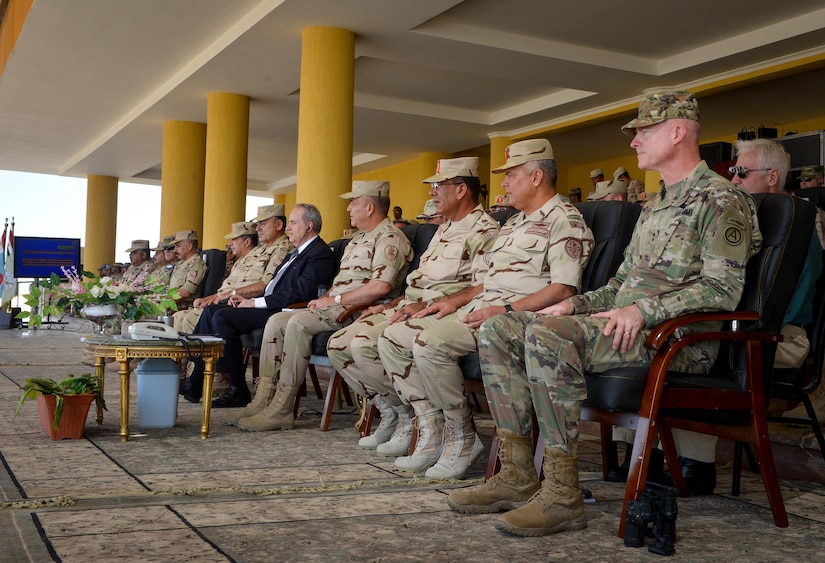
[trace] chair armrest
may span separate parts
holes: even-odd
[[[338,323],[342,323],[351,317],[353,317],[359,312],[368,308],[374,304],[362,304],[348,307],[338,316],[336,320]],[[294,309],[299,309],[306,308],[309,302],[297,302],[299,303],[290,304],[287,308]]]
[[[733,311],[731,312],[705,312],[688,314],[664,321],[655,327],[648,336],[645,342],[646,347],[657,351],[661,349],[667,341],[678,329],[692,324],[701,322],[718,321],[722,322],[726,321],[755,322],[761,320],[757,311]],[[714,330],[714,335],[718,332]]]

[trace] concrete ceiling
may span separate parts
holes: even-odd
[[[652,0],[464,0],[36,0],[0,80],[0,169],[85,177],[90,174],[118,176],[122,181],[160,183],[163,121],[171,119],[206,122],[206,98],[211,91],[250,95],[249,190],[254,194],[291,189],[295,179],[302,28],[333,25],[356,33],[354,159],[355,172],[402,162],[428,151],[454,152],[488,145],[490,134],[509,135],[551,125],[587,121],[588,128],[568,127],[551,136],[559,161],[569,165],[630,153],[626,139],[616,132],[646,87],[671,86],[699,88],[787,64],[791,69],[780,79],[755,83],[744,98],[741,91],[716,91],[708,104],[702,99],[704,136],[730,135],[730,122],[744,126],[771,125],[821,115],[825,72],[819,62],[825,53],[825,7],[820,0],[769,1],[765,0],[698,0],[681,5]],[[715,120],[727,129],[714,130]]]

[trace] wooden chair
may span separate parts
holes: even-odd
[[[767,398],[771,388],[775,343],[781,341],[779,329],[805,255],[794,250],[807,244],[813,224],[814,207],[785,194],[760,194],[755,197],[763,243],[761,251],[748,262],[744,293],[737,311],[689,314],[669,320],[656,327],[646,340],[646,345],[656,352],[650,368],[620,368],[597,374],[586,374],[588,397],[582,409],[582,419],[636,429],[622,514],[626,513],[628,503],[644,491],[651,450],[658,432],[675,485],[685,497],[687,492],[670,429],[679,428],[728,438],[754,445],[762,476],[776,525],[787,528],[788,522],[775,470],[766,420]],[[670,363],[682,348],[702,340],[718,340],[722,344],[714,368],[708,375],[683,374],[668,370]],[[718,321],[726,326],[718,331],[686,333],[682,330],[695,322]],[[623,536],[625,520],[622,516],[618,535]]]

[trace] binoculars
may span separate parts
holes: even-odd
[[[654,538],[653,543],[647,548],[650,552],[661,555],[671,555],[675,553],[676,530],[675,526],[678,513],[677,500],[678,490],[672,487],[662,487],[661,490],[646,490],[638,494],[638,499],[629,501],[627,509],[624,542],[625,546],[632,547],[644,547],[647,537]]]

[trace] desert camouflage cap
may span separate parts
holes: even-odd
[[[699,121],[698,102],[692,92],[676,90],[674,91],[666,91],[654,92],[647,94],[640,104],[637,117],[626,124],[621,128],[622,132],[629,136],[635,135],[635,129],[660,123],[668,119],[686,119]]]
[[[588,200],[600,200],[610,194],[622,194],[627,195],[627,183],[621,180],[614,180],[610,181],[597,182],[595,191],[589,194]]]
[[[432,198],[425,203],[424,209],[422,213],[416,216],[416,219],[421,220],[425,220],[439,214]]]
[[[382,197],[389,197],[390,182],[386,181],[352,181],[352,190],[339,196],[343,199],[355,199],[363,196]]]
[[[233,239],[245,235],[253,235],[257,234],[254,222],[236,222],[232,224],[232,231],[228,234],[223,237],[226,239]]]
[[[491,171],[494,173],[501,173],[510,168],[518,166],[531,161],[546,160],[550,160],[554,159],[552,146],[548,140],[542,138],[538,139],[530,139],[517,142],[510,145],[505,149],[505,164]]]
[[[602,168],[597,168],[590,171],[590,179],[595,178],[599,176],[604,176],[604,173]]]
[[[437,161],[436,171],[434,175],[422,181],[424,183],[430,183],[443,181],[458,177],[478,177],[479,158],[475,157],[462,157],[451,159],[442,159]]]
[[[285,208],[284,204],[272,204],[274,205],[261,206],[257,208],[258,214],[252,221],[262,221],[272,217],[285,217]]]
[[[170,244],[176,244],[176,243],[188,240],[193,241],[197,241],[198,237],[196,231],[192,230],[186,230],[184,231],[180,231],[176,233],[174,238]]]
[[[141,249],[150,250],[149,240],[133,240],[131,246],[124,252],[130,253],[137,250]]]
[[[613,179],[617,179],[624,174],[628,173],[626,169],[622,166],[618,166],[613,173]]]
[[[800,176],[800,180],[813,180],[813,179],[825,176],[825,170],[822,165],[813,165],[809,166],[806,166],[801,169]]]

